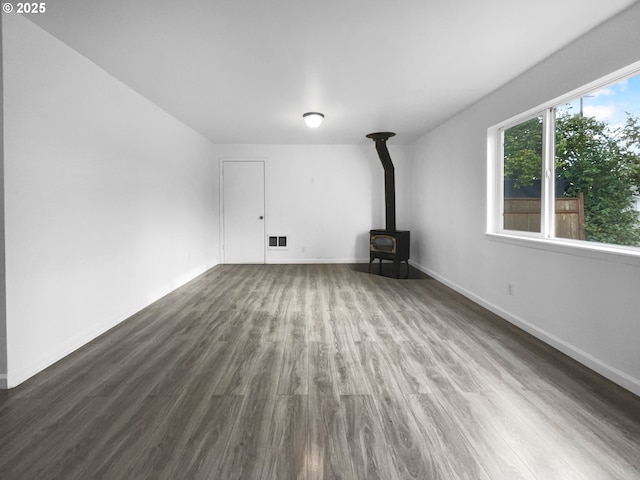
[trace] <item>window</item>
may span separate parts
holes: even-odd
[[[533,232],[541,232],[542,173],[543,169],[543,121],[541,115],[502,130],[504,188],[503,211],[503,228],[507,230],[513,230]]]
[[[581,90],[489,130],[493,171],[497,177],[491,189],[489,230],[506,235],[587,242],[639,248],[640,243],[640,73],[636,64],[635,71]]]

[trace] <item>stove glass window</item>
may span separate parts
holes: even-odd
[[[371,250],[374,251],[393,253],[395,253],[396,247],[396,241],[394,237],[382,235],[376,235],[371,237]]]

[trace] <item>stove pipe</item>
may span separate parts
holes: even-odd
[[[396,226],[395,191],[395,182],[394,167],[385,142],[391,137],[395,136],[395,133],[389,132],[376,132],[365,136],[375,141],[375,146],[385,172],[385,210],[386,230],[391,231],[396,231]]]

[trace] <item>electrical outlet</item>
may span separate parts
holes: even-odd
[[[507,291],[508,295],[513,296],[515,295],[515,284],[511,283],[508,283],[507,286]]]

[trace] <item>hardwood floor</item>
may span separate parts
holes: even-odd
[[[365,273],[366,265],[220,265],[159,301],[14,390],[0,392],[0,479],[274,479],[436,479],[503,480],[640,479],[640,399],[593,373],[430,278],[395,280]]]

